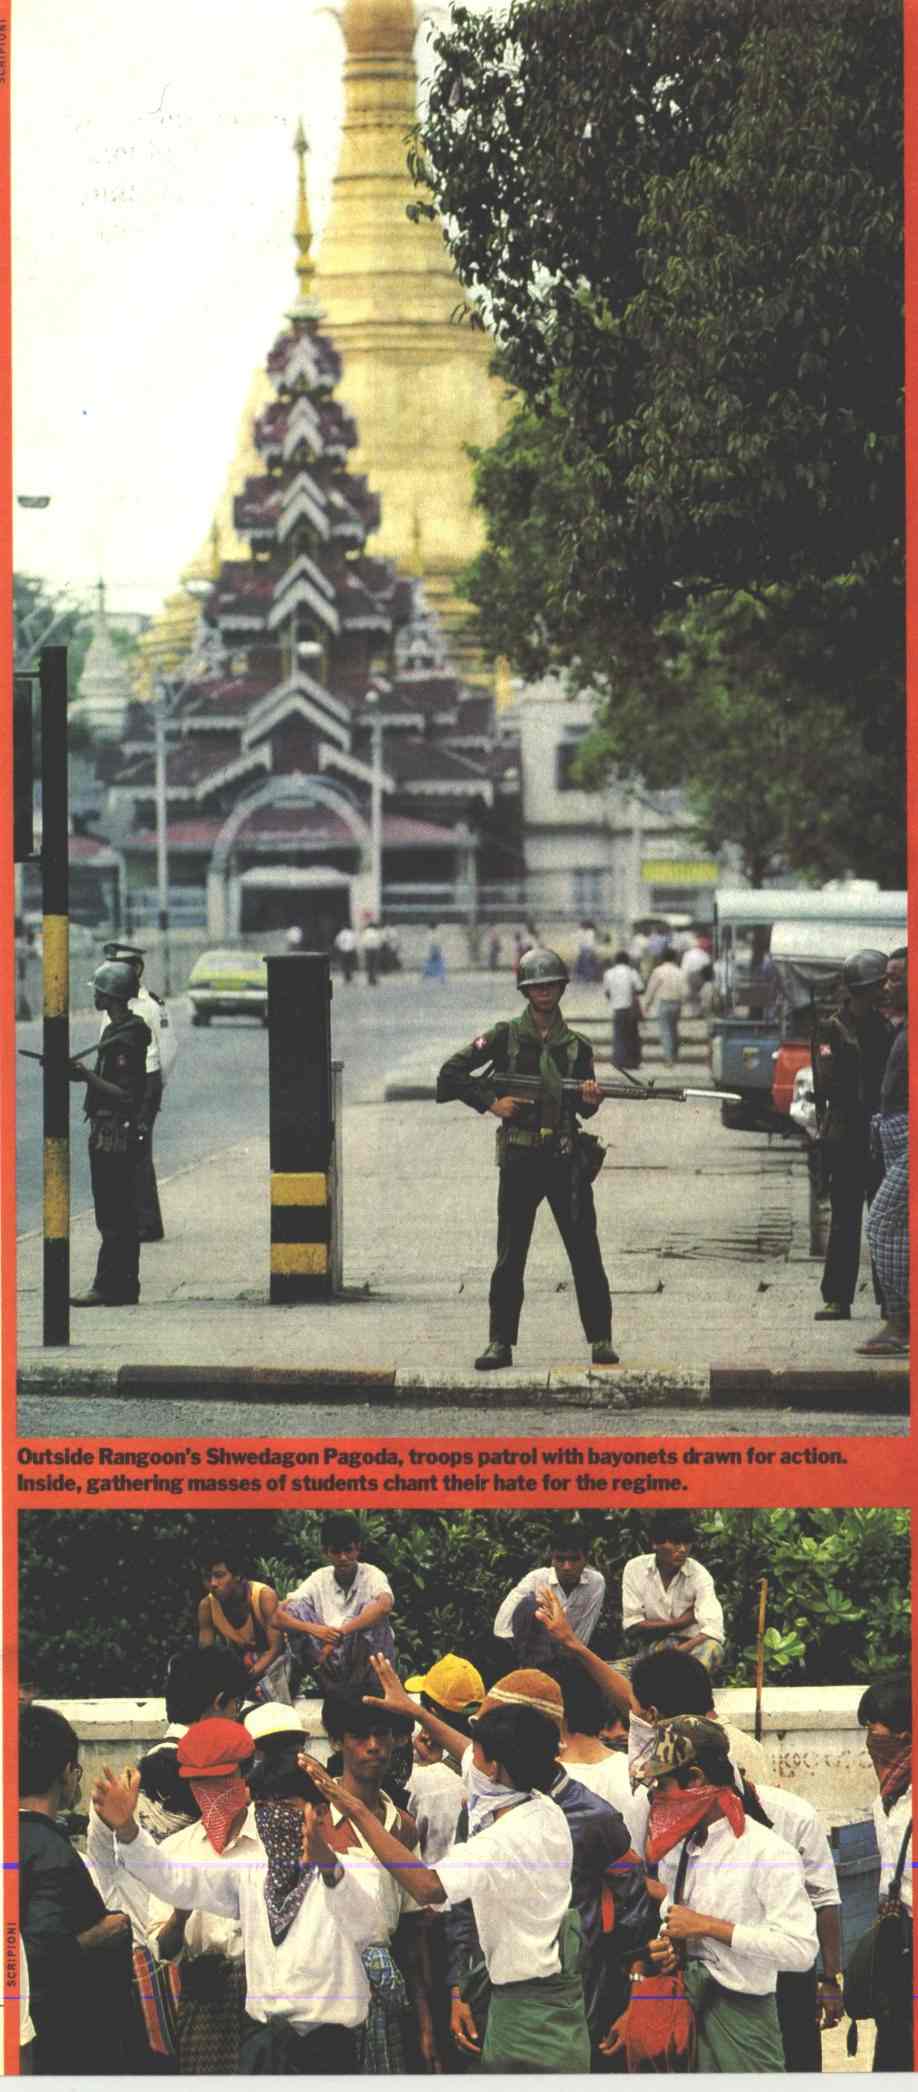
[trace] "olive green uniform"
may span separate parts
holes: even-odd
[[[512,1347],[516,1341],[524,1293],[524,1273],[536,1213],[542,1200],[547,1199],[569,1257],[583,1329],[590,1344],[608,1341],[612,1332],[610,1292],[598,1242],[592,1186],[576,1118],[591,1116],[598,1107],[559,1093],[561,1080],[595,1080],[592,1046],[557,1017],[545,1045],[539,1040],[528,1013],[521,1019],[497,1024],[448,1059],[438,1073],[437,1102],[460,1100],[482,1114],[500,1090],[481,1076],[489,1064],[495,1074],[545,1078],[553,1067],[558,1089],[549,1081],[541,1101],[522,1104],[514,1120],[501,1120],[496,1143],[499,1172],[497,1257],[489,1292],[490,1340]]]

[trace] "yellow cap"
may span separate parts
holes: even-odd
[[[478,1706],[483,1699],[485,1690],[483,1679],[477,1669],[467,1660],[450,1653],[435,1663],[426,1674],[414,1676],[405,1681],[405,1689],[411,1692],[423,1692],[438,1705],[459,1713]]]

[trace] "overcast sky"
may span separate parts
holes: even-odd
[[[52,496],[46,511],[15,510],[17,567],[82,593],[103,576],[113,610],[154,610],[202,543],[224,483],[252,373],[263,358],[294,295],[295,127],[301,114],[310,140],[310,202],[317,231],[325,221],[342,117],[342,40],[334,9],[311,0],[191,0],[83,0],[71,10],[56,0],[29,0],[16,11],[13,41],[14,491]]]

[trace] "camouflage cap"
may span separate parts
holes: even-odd
[[[704,1749],[727,1755],[727,1741],[724,1731],[717,1722],[705,1716],[686,1714],[657,1723],[655,1744],[641,1771],[646,1782],[674,1773],[682,1767],[697,1763],[698,1751]]]

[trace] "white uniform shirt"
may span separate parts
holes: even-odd
[[[464,1783],[458,1774],[443,1762],[428,1765],[415,1764],[412,1768],[407,1806],[418,1827],[420,1855],[426,1865],[433,1868],[453,1844],[460,1815],[466,1799]]]
[[[557,1974],[561,1968],[557,1937],[561,1921],[570,1903],[573,1845],[565,1815],[549,1797],[539,1794],[513,1807],[467,1841],[454,1845],[435,1868],[452,1904],[471,1899],[481,1947],[492,1984],[498,1985]]]
[[[352,953],[356,950],[357,942],[356,935],[352,928],[345,925],[339,931],[334,940],[335,947],[341,954]]]
[[[691,1556],[667,1586],[660,1575],[653,1552],[632,1558],[625,1564],[622,1581],[623,1629],[627,1631],[652,1619],[676,1619],[686,1611],[690,1603],[694,1603],[694,1625],[684,1631],[688,1634],[696,1632],[718,1641],[724,1640],[724,1616],[710,1573]]]
[[[888,1893],[896,1868],[902,1843],[912,1810],[912,1794],[910,1789],[894,1803],[888,1817],[884,1812],[882,1802],[878,1796],[873,1805],[873,1815],[881,1861],[879,1896],[881,1900]],[[910,1837],[907,1847],[901,1885],[901,1898],[903,1906],[911,1913],[913,1909],[912,1842]]]
[[[635,996],[641,993],[643,984],[640,976],[632,966],[621,964],[609,966],[603,975],[603,988],[613,1011],[630,1010]]]
[[[725,1819],[709,1826],[704,1846],[691,1849],[681,1900],[696,1911],[734,1924],[733,1940],[729,1946],[709,1937],[688,1939],[688,1958],[699,1959],[725,1989],[762,1996],[774,1993],[778,1971],[805,1972],[813,1966],[818,1948],[815,1914],[805,1886],[803,1862],[786,1840],[747,1817],[743,1835],[737,1840]],[[667,1890],[660,1917],[666,1918],[683,1848],[679,1843],[659,1861],[659,1875]]]
[[[355,1617],[369,1604],[384,1595],[393,1596],[388,1579],[382,1571],[369,1563],[359,1561],[353,1580],[346,1589],[338,1583],[334,1568],[330,1565],[316,1570],[299,1586],[287,1596],[285,1602],[290,1604],[304,1599],[310,1601],[321,1624],[338,1626]]]
[[[271,1940],[265,1896],[268,1860],[255,1828],[254,1813],[251,1809],[230,1853],[173,1859],[142,1830],[131,1844],[116,1843],[118,1866],[173,1908],[206,1910],[216,1917],[235,1919],[241,1924],[246,1972],[246,2014],[260,2024],[279,2017],[303,2033],[326,2023],[356,2028],[366,2020],[369,1989],[360,1951],[379,1939],[379,1900],[365,1885],[365,1864],[342,1857],[343,1878],[333,1888],[314,1875],[285,1938],[276,1947]]]
[[[580,1579],[569,1594],[563,1591],[553,1566],[549,1564],[526,1574],[502,1601],[494,1621],[493,1632],[497,1638],[511,1640],[513,1615],[521,1599],[546,1587],[552,1590],[562,1607],[579,1639],[588,1644],[601,1614],[605,1596],[605,1580],[600,1572],[589,1566],[585,1566]]]

